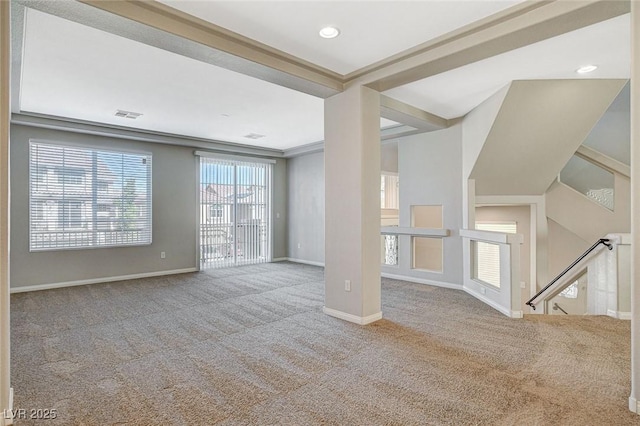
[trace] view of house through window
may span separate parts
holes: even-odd
[[[474,278],[485,283],[492,285],[499,288],[501,284],[500,279],[500,270],[501,266],[500,257],[500,246],[496,244],[474,240],[472,248],[474,253]],[[517,233],[517,226],[516,222],[476,222],[475,226],[477,230],[492,231],[506,233]]]
[[[398,226],[399,214],[399,177],[397,173],[383,171],[381,175],[381,226]],[[381,246],[382,250],[381,254],[382,264],[389,266],[398,266],[398,235],[388,235],[381,235]]]
[[[120,152],[35,141],[30,142],[30,251],[90,247],[100,247],[150,244],[152,236],[151,217],[151,153]]]
[[[578,280],[577,280],[563,290],[560,294],[560,296],[571,299],[576,299],[578,296]]]
[[[270,225],[272,164],[268,163],[211,158],[202,156],[200,160],[200,258],[201,268],[205,269],[245,264],[269,262],[271,258],[271,232]]]

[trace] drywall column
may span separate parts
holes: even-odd
[[[380,97],[378,92],[362,86],[352,86],[343,92],[325,100],[325,313],[342,319],[360,324],[366,324],[381,319],[381,301],[380,206],[380,138],[379,125]]]
[[[11,408],[10,403],[10,349],[9,308],[10,304],[9,285],[9,188],[9,137],[10,101],[10,1],[0,1],[0,414]],[[0,415],[0,425],[10,424],[4,417]]]
[[[475,229],[475,211],[476,207],[475,184],[475,179],[468,179],[465,177],[463,177],[463,224],[463,229]]]
[[[640,281],[640,4],[632,0],[631,6],[631,116],[631,236],[632,240],[631,249],[631,313],[632,317],[631,326],[631,394],[629,400],[629,409],[634,412],[640,414]]]

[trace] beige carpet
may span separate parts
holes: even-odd
[[[383,279],[383,321],[363,327],[323,315],[323,270],[315,267],[280,263],[198,273],[12,295],[12,378],[16,408],[54,408],[59,414],[55,420],[16,423],[47,425],[209,425],[264,424],[417,425],[609,425],[640,424],[640,418],[627,410],[630,370],[629,323],[604,317],[528,317],[523,320],[510,320],[463,292]]]

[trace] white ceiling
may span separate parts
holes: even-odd
[[[628,79],[630,75],[630,16],[627,14],[550,39],[464,66],[454,70],[387,91],[386,95],[443,117],[452,118],[463,116],[511,81],[516,80],[592,78],[613,78]],[[587,74],[576,74],[576,69],[587,64],[595,64],[600,67],[595,71]]]
[[[108,124],[283,150],[323,140],[323,100],[315,97],[33,10],[28,10],[23,51],[20,96],[20,111],[37,113]],[[350,72],[408,48],[514,3],[477,0],[436,2],[426,1],[402,2],[356,1],[289,2],[285,1],[240,2],[184,1],[167,3],[266,44],[341,73]],[[446,118],[458,117],[465,114],[512,80],[549,78],[628,78],[630,59],[629,15],[610,20],[385,92],[389,96]],[[324,40],[316,35],[320,25],[335,24],[344,32],[337,40]],[[586,63],[596,63],[601,67],[593,73],[580,77],[573,71]],[[114,117],[117,109],[143,113],[138,120]],[[256,140],[243,137],[252,133],[267,135]],[[381,125],[386,127],[398,124],[382,118]]]
[[[243,75],[33,10],[28,10],[24,50],[20,105],[22,111],[32,112],[169,133],[248,144],[271,148],[283,149],[323,140],[323,100],[318,98]],[[142,113],[141,117],[135,120],[113,116],[118,109]],[[251,132],[267,136],[254,140],[243,137]]]
[[[302,59],[344,75],[381,60],[514,5],[522,0],[387,1],[299,1],[269,1],[159,0],[172,7],[268,45]],[[330,25],[341,29],[341,36],[330,40],[320,38],[318,33],[321,28]]]

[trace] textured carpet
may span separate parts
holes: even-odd
[[[12,382],[15,392],[15,408],[57,410],[57,420],[20,421],[16,424],[106,425],[113,424],[147,425],[326,424],[373,425],[611,425],[640,424],[640,418],[628,411],[630,364],[630,323],[605,317],[530,316],[522,320],[510,320],[463,292],[383,279],[383,320],[363,327],[323,315],[323,269],[287,263],[279,263],[155,278],[12,295]]]

